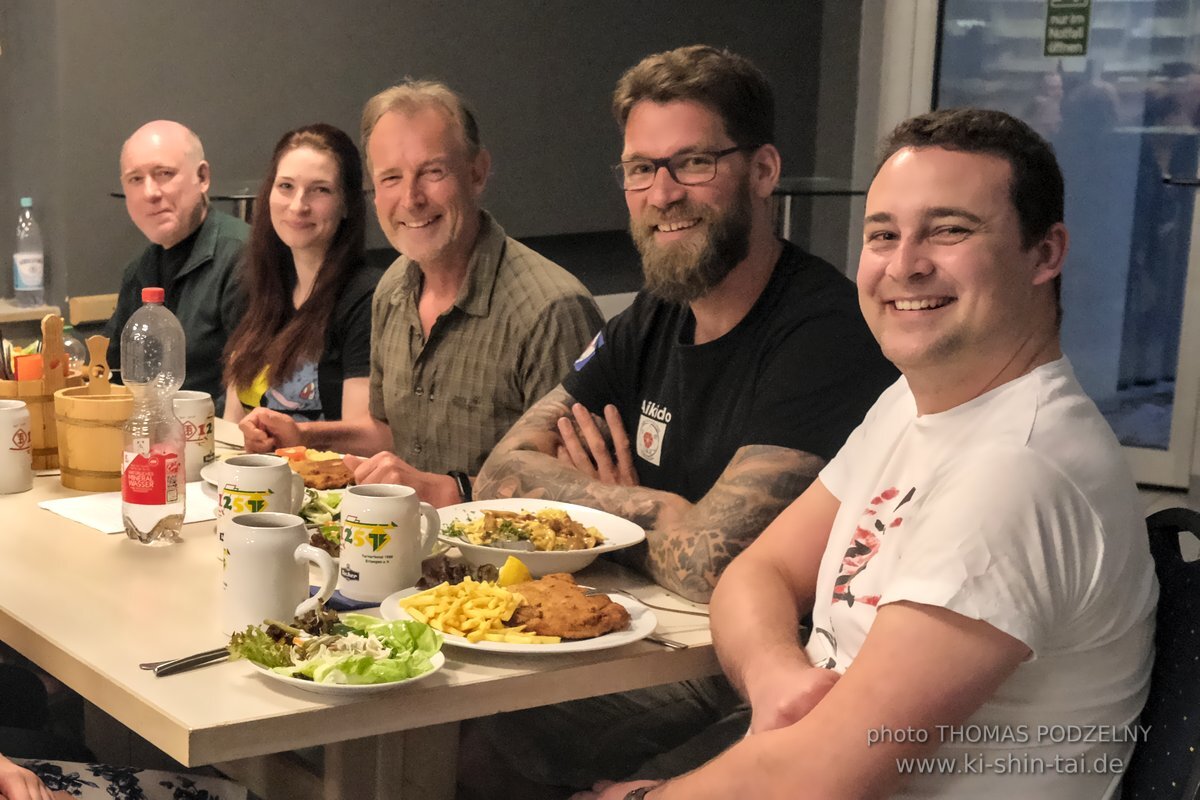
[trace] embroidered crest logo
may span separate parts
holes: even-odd
[[[644,460],[656,466],[660,465],[661,455],[667,429],[672,415],[668,409],[648,400],[643,400],[641,407],[641,413],[636,435],[636,444],[637,454]]]

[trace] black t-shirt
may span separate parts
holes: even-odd
[[[564,380],[565,390],[596,414],[608,403],[617,406],[630,436],[634,461],[641,485],[675,493],[695,503],[709,491],[740,446],[773,445],[810,453],[829,460],[898,372],[882,355],[860,313],[853,284],[829,264],[787,243],[764,291],[743,319],[722,338],[700,345],[693,344],[695,320],[689,308],[639,293],[631,307],[610,321]]]
[[[346,379],[368,377],[370,372],[371,303],[374,290],[383,272],[364,264],[352,273],[341,291],[325,332],[325,345],[318,362],[301,362],[291,376],[280,384],[270,386],[260,398],[255,397],[259,405],[286,413],[298,421],[338,420],[342,418],[343,383]],[[239,392],[246,407],[248,395],[255,396],[260,389]],[[296,279],[293,272],[290,284],[284,287],[290,293]]]

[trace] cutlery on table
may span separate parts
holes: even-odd
[[[662,645],[672,650],[687,649],[690,645],[652,633],[645,637],[646,641],[654,642]]]
[[[228,658],[228,651],[226,647],[222,647],[179,658],[163,661],[142,663],[138,666],[142,669],[153,671],[156,677],[161,677],[223,661]]]
[[[601,589],[593,587],[580,587],[586,589],[585,596],[591,596],[599,594],[620,594],[634,600],[647,607],[652,609],[694,616],[709,617],[709,612],[700,610],[679,608],[651,603],[624,589]]]

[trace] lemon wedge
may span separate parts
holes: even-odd
[[[509,556],[499,570],[498,579],[499,586],[504,587],[532,580],[532,575],[527,566],[517,558],[513,556]]]

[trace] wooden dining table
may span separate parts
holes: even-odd
[[[658,634],[689,645],[677,651],[646,640],[597,651],[552,655],[499,654],[445,646],[445,668],[420,682],[361,697],[327,697],[268,680],[243,661],[226,662],[160,679],[137,665],[220,646],[220,561],[214,521],[185,525],[181,544],[148,548],[120,534],[108,535],[39,507],[40,502],[80,494],[64,488],[56,475],[40,475],[31,491],[0,498],[0,638],[117,722],[185,766],[214,765],[264,798],[453,798],[460,720],[716,674],[719,670],[705,617],[658,610]],[[601,589],[624,588],[648,602],[680,610],[704,610],[617,566],[598,562],[577,577]],[[324,745],[315,770],[305,769],[290,751]]]

